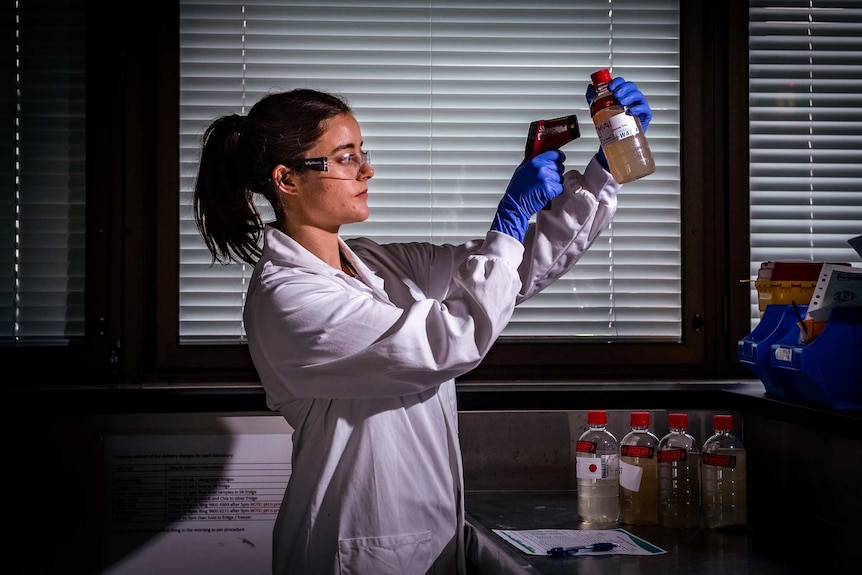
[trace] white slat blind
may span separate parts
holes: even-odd
[[[568,168],[583,169],[599,145],[583,94],[592,72],[602,67],[637,82],[655,111],[648,135],[658,168],[655,174],[626,186],[614,222],[571,273],[519,308],[503,337],[564,337],[581,336],[678,341],[681,331],[681,236],[679,98],[679,2],[663,0],[523,1],[403,1],[341,2],[181,0],[180,188],[180,342],[242,341],[241,309],[250,267],[213,265],[194,225],[190,208],[201,135],[209,121],[225,113],[245,113],[266,92],[306,86],[345,94],[355,110],[377,173],[370,184],[370,220],[341,229],[343,236],[366,235],[381,241],[459,242],[485,234],[515,166],[521,161],[530,121],[577,113],[582,137],[565,147]]]
[[[749,5],[750,153],[751,276],[755,278],[762,262],[784,259],[858,262],[858,257],[846,241],[862,233],[862,1],[770,1],[752,0]],[[751,314],[753,327],[760,320],[756,294],[752,289]]]
[[[29,0],[25,2],[8,3],[2,12],[4,37],[7,41],[2,62],[3,124],[3,165],[0,176],[0,342],[15,344],[67,344],[70,338],[84,335],[85,219],[85,77],[84,0]]]

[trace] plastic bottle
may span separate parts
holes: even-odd
[[[615,180],[622,185],[655,172],[655,163],[639,119],[626,113],[625,109],[608,88],[608,84],[612,79],[608,69],[600,69],[591,75],[592,82],[596,89],[596,94],[590,106],[590,112],[611,173]]]
[[[669,413],[668,418],[669,432],[661,438],[657,452],[659,526],[670,528],[698,528],[701,522],[700,453],[697,440],[687,432],[688,422],[688,415],[684,413]]]
[[[728,529],[744,527],[747,522],[746,453],[742,442],[732,434],[733,420],[731,415],[714,415],[713,420],[714,434],[704,442],[701,455],[703,523],[707,529]]]
[[[631,431],[620,440],[620,523],[635,525],[658,525],[658,496],[656,458],[656,452],[659,441],[658,437],[649,431],[650,417],[649,412],[637,411],[630,414]]]
[[[576,464],[578,513],[584,529],[604,529],[618,526],[619,518],[619,442],[606,428],[607,420],[606,410],[590,410],[587,416],[588,430],[581,435],[576,444]]]

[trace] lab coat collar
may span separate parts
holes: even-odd
[[[282,231],[272,223],[265,225],[263,254],[260,259],[264,261],[270,261],[278,265],[291,268],[296,267],[306,268],[321,273],[330,273],[334,275],[337,271]]]
[[[263,253],[261,257],[261,261],[270,261],[278,265],[290,268],[305,268],[317,273],[331,275],[345,278],[373,291],[378,298],[384,301],[390,301],[384,289],[384,281],[371,270],[365,264],[342,239],[338,238],[340,248],[346,256],[350,259],[359,275],[358,279],[354,278],[330,266],[282,231],[277,228],[273,223],[265,225]]]

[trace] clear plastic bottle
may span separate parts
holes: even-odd
[[[619,444],[615,437],[606,429],[607,413],[602,410],[590,410],[587,415],[588,430],[581,435],[576,444],[576,463],[578,511],[583,529],[604,529],[618,526],[619,518]]]
[[[658,437],[649,431],[650,417],[649,412],[637,411],[630,414],[631,431],[620,440],[620,523],[635,525],[658,525],[658,496],[656,458],[656,452],[659,441]]]
[[[626,113],[625,109],[608,88],[608,84],[612,79],[608,69],[600,69],[591,75],[592,82],[596,89],[596,94],[590,106],[590,112],[611,173],[615,180],[621,184],[630,182],[655,172],[655,163],[639,119]]]
[[[745,527],[747,520],[746,454],[742,441],[732,434],[733,420],[731,415],[714,415],[713,420],[714,434],[704,442],[701,455],[703,523],[707,529],[731,529]]]
[[[688,415],[684,413],[669,413],[668,418],[669,432],[661,438],[657,452],[657,469],[658,475],[659,525],[668,528],[699,528],[701,523],[700,453],[697,440],[687,432],[688,424]]]

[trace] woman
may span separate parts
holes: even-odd
[[[454,379],[478,366],[509,320],[514,308],[569,270],[607,225],[616,207],[617,186],[598,153],[583,175],[573,170],[563,175],[563,153],[554,149],[521,164],[515,171],[485,237],[457,245],[410,243],[381,245],[365,238],[342,240],[340,226],[368,219],[368,182],[374,175],[358,123],[346,101],[332,94],[300,89],[263,97],[245,117],[231,115],[215,120],[205,133],[194,202],[197,225],[215,261],[241,260],[255,265],[243,313],[250,351],[271,409],[279,411],[293,429],[292,472],[273,532],[273,573],[306,575],[342,573],[384,574],[465,573],[463,481]],[[646,126],[652,112],[635,85],[618,78],[611,85]],[[263,226],[252,194],[261,193],[273,207],[276,221]]]

